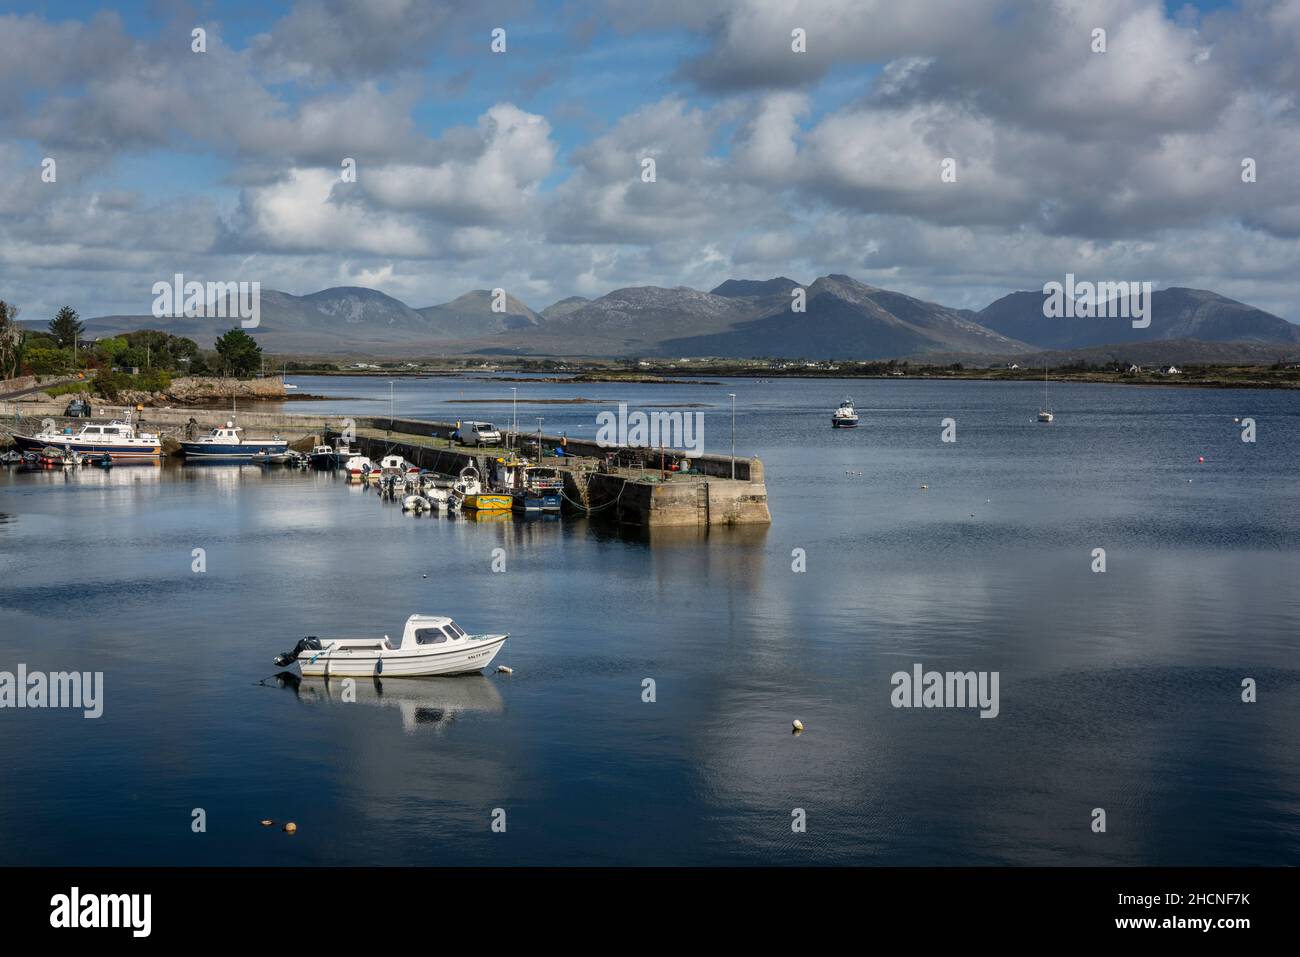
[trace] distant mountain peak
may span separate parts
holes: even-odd
[[[786,277],[777,277],[766,280],[728,279],[712,290],[710,294],[731,298],[743,298],[784,294],[795,288],[799,287],[799,283]]]

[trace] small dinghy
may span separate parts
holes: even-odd
[[[431,510],[431,504],[427,499],[420,495],[413,494],[407,496],[403,501],[402,508],[404,512],[412,512],[418,514]]]
[[[365,677],[374,675],[408,677],[463,674],[479,672],[491,662],[508,638],[508,634],[469,635],[449,618],[425,615],[412,615],[407,620],[401,642],[394,644],[389,637],[324,639],[313,636],[302,638],[292,651],[278,655],[274,660],[275,666],[283,668],[297,662],[304,676],[336,676]]]

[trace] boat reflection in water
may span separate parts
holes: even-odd
[[[494,682],[481,675],[439,678],[306,678],[284,670],[273,677],[279,685],[294,691],[299,700],[314,705],[337,704],[364,704],[398,709],[404,731],[409,734],[424,728],[442,729],[459,716],[472,713],[500,714],[505,706]]]

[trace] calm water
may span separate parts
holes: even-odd
[[[520,427],[594,436],[596,412],[623,399],[641,409],[704,402],[709,450],[730,449],[730,392],[737,392],[737,450],[764,458],[773,518],[771,528],[637,537],[575,520],[497,524],[408,516],[329,475],[213,465],[0,475],[0,669],[104,671],[104,717],[85,721],[77,711],[0,710],[0,863],[530,864],[1300,864],[1300,552],[1300,394],[1054,385],[1055,424],[1034,423],[1042,388],[1032,384],[732,380],[697,386],[572,385],[430,378],[395,385],[396,415],[510,420],[510,385],[520,388]],[[511,632],[500,659],[514,675],[361,684],[355,704],[317,680],[295,689],[262,684],[274,656],[304,634],[391,633],[414,611],[451,614],[470,630]],[[970,710],[894,710],[889,676],[918,662],[928,669],[999,671],[1001,715],[986,721]],[[340,398],[291,407],[341,415],[386,413],[386,379],[299,379],[301,390]],[[864,427],[833,433],[828,415],[845,393],[855,396]],[[540,406],[531,398],[600,398],[602,406]],[[298,822],[296,837],[258,826],[261,818]],[[1259,441],[1242,443],[1236,416],[1254,417]],[[1240,702],[1242,677],[1258,681],[1258,703]],[[941,418],[957,419],[957,443],[940,442]],[[806,809],[807,834],[791,833],[791,809]],[[1094,807],[1107,810],[1107,834],[1089,830]],[[207,834],[191,832],[191,809],[207,811]],[[506,809],[507,833],[490,832],[493,808]],[[1107,573],[1091,572],[1093,548],[1106,549]],[[206,549],[207,572],[191,572],[192,549]],[[791,572],[793,549],[806,551],[807,573]],[[655,679],[657,702],[642,702],[642,679]],[[491,573],[494,548],[505,549],[506,572]]]

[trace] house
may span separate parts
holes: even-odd
[[[1141,367],[1135,364],[1131,364],[1128,368],[1127,372],[1130,374],[1138,374],[1143,371]]]
[[[1179,370],[1176,366],[1170,365],[1164,374],[1171,375],[1181,374],[1181,370]]]

